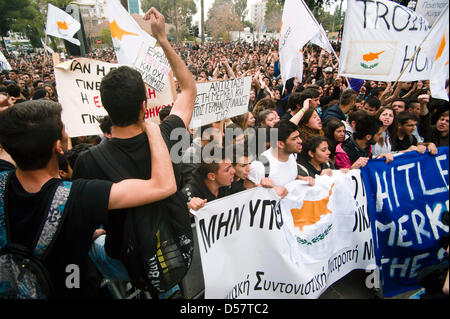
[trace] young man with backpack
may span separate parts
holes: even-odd
[[[168,150],[163,140],[158,126],[150,123],[143,127],[148,140],[152,163],[151,170],[151,178],[147,180],[125,180],[118,183],[98,180],[79,180],[72,182],[63,182],[59,176],[58,157],[67,151],[68,137],[61,119],[62,108],[59,103],[47,100],[23,102],[0,113],[0,143],[11,156],[17,165],[17,170],[0,172],[0,298],[81,298],[96,297],[87,277],[88,252],[91,246],[94,230],[107,219],[110,210],[132,207],[156,201],[171,195],[176,191],[176,184]],[[146,169],[150,172],[149,164]]]
[[[80,155],[74,169],[73,178],[96,178],[117,181],[126,178],[150,178],[149,171],[143,168],[153,164],[148,159],[148,143],[144,133],[141,129],[144,118],[140,111],[145,110],[147,98],[147,92],[140,73],[129,67],[123,66],[111,71],[102,79],[100,89],[102,103],[112,121],[111,138]],[[127,238],[136,234],[134,229],[143,223],[129,220],[128,210],[112,212],[105,226],[106,238],[99,238],[94,247],[93,256],[99,269],[105,275],[110,274],[114,280],[114,273],[118,267],[122,269],[121,264],[114,261],[121,261],[125,264],[132,281],[137,287],[140,281],[144,288],[161,288],[159,278],[152,278],[155,287],[150,287],[145,283],[147,274],[156,274],[150,269],[158,265],[149,266],[148,259],[156,260],[150,256],[135,261],[136,254],[130,257],[130,253],[142,254],[141,248],[137,249],[130,245],[136,238]],[[169,115],[160,125],[161,132],[169,150],[178,141],[172,141],[170,137],[173,130],[186,130],[191,120],[196,94],[196,85],[191,73],[172,47],[166,37],[165,31],[164,16],[152,7],[143,18],[150,21],[153,35],[161,46],[181,89],[177,96]],[[174,211],[167,209],[167,201],[153,203],[144,207],[135,208],[133,214],[141,214],[146,221],[150,219],[148,228],[141,231],[145,232],[143,240],[146,244],[156,237],[160,221],[167,218],[167,212]],[[191,231],[188,211],[186,205],[175,209],[187,216],[179,216],[181,225],[185,226],[187,220],[189,231]],[[179,200],[174,200],[168,205],[186,203],[181,192],[174,194],[183,198]],[[178,188],[180,189],[179,166],[174,165]],[[187,234],[188,240],[192,240],[192,234]],[[120,276],[116,279],[126,278],[126,276]]]

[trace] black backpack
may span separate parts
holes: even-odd
[[[6,203],[7,186],[12,174],[8,172],[3,172],[0,176],[0,298],[5,299],[36,299],[55,298],[55,288],[48,271],[42,262],[48,256],[60,230],[66,215],[64,211],[71,187],[72,182],[63,182],[58,185],[53,196],[52,200],[49,204],[47,217],[41,223],[40,228],[34,241],[32,247],[27,247],[17,244],[11,242]]]
[[[158,293],[167,292],[182,280],[188,271],[191,264],[194,247],[193,236],[186,197],[180,190],[157,204],[157,211],[149,212],[147,207],[137,207],[130,209],[125,218],[124,228],[121,251],[121,259],[127,270],[133,285],[139,289],[151,292],[154,297]],[[111,181],[116,182],[132,177],[122,167],[112,164],[109,159],[115,158],[107,147],[95,147],[88,150]]]

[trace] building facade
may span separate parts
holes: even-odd
[[[267,0],[261,0],[258,2],[254,3],[250,5],[250,21],[255,28],[256,30],[254,31],[260,31],[261,27],[265,26],[265,16]]]

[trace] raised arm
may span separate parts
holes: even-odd
[[[305,100],[303,104],[303,108],[298,111],[290,120],[292,122],[297,125],[298,125],[301,119],[306,112],[309,108],[309,104],[310,100],[309,98]]]
[[[192,116],[195,101],[197,93],[196,85],[192,74],[183,61],[177,54],[170,44],[166,36],[165,29],[164,16],[153,7],[144,15],[144,20],[150,20],[153,35],[161,46],[170,64],[175,77],[177,78],[181,91],[177,96],[177,98],[172,108],[171,114],[174,114],[180,117],[187,128],[189,126]]]
[[[151,122],[145,122],[144,131],[146,132],[150,147],[151,161],[151,177],[149,180],[133,179],[127,179],[117,183],[113,184],[111,189],[108,209],[116,209],[140,206],[164,199],[175,193],[177,189],[173,168],[168,149],[163,139],[158,125]]]

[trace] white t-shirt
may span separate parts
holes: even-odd
[[[344,124],[345,128],[345,140],[352,136],[354,132],[353,128],[350,125],[347,121],[343,120],[340,121]]]
[[[275,186],[283,186],[287,184],[292,181],[296,180],[297,176],[297,163],[294,154],[291,154],[287,162],[282,162],[273,156],[270,148],[262,153],[261,155],[265,155],[268,159],[270,163],[270,169],[269,178],[274,182]],[[260,184],[261,179],[265,178],[265,169],[264,164],[260,161],[253,161],[250,166],[250,172],[248,178],[251,181],[256,184]]]

